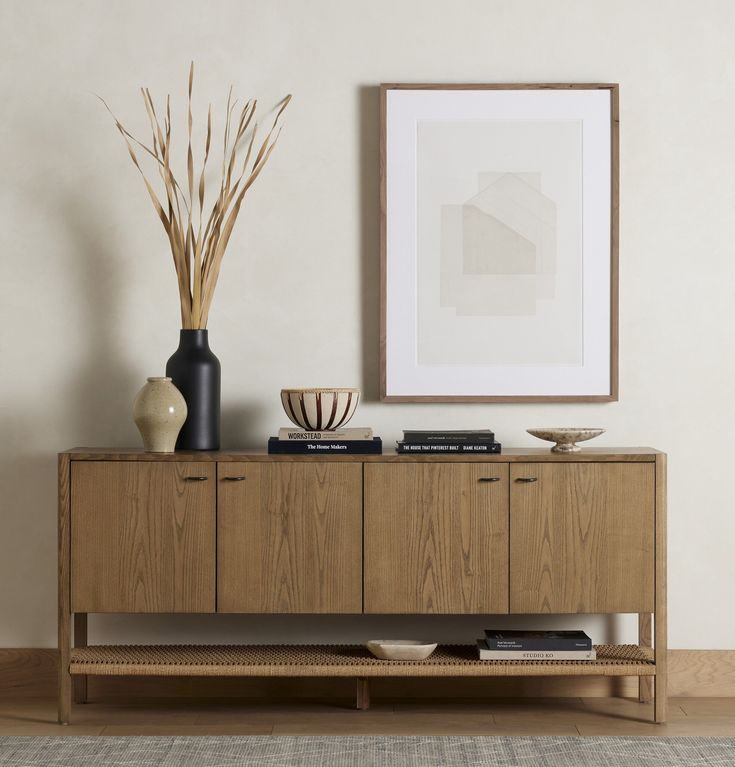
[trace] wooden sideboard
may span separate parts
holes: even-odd
[[[545,449],[507,450],[501,455],[284,456],[248,451],[145,453],[139,450],[78,448],[59,454],[59,721],[69,722],[72,697],[84,701],[87,675],[346,676],[358,679],[358,707],[368,707],[368,678],[383,676],[521,676],[576,675],[639,676],[640,701],[654,700],[654,721],[666,719],[666,455],[650,448],[588,449],[568,457]],[[442,647],[427,661],[408,663],[377,661],[360,647],[87,646],[87,615],[91,613],[485,614],[638,613],[638,644],[598,646],[598,661],[480,662],[472,646]]]

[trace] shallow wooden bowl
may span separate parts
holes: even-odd
[[[553,428],[543,428],[527,429],[528,433],[540,439],[557,443],[551,448],[551,452],[573,453],[582,450],[575,442],[585,441],[603,434],[606,430],[602,428],[579,427],[557,427]]]
[[[437,647],[437,643],[433,643],[417,640],[398,640],[379,639],[367,641],[367,648],[376,658],[387,660],[401,660],[408,661],[423,660],[429,657]]]

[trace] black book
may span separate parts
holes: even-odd
[[[276,437],[270,437],[268,443],[268,454],[305,454],[309,455],[332,454],[382,454],[382,439],[376,436],[371,440],[342,440],[320,441],[288,441],[280,440]]]
[[[501,444],[496,442],[441,443],[417,443],[402,441],[396,443],[398,453],[448,453],[455,454],[490,453],[497,454],[501,452]]]
[[[523,650],[532,651],[555,650],[592,650],[592,639],[582,631],[522,631],[485,629],[487,647],[492,650]]]
[[[403,441],[413,443],[454,443],[477,442],[489,442],[491,443],[495,441],[495,434],[490,429],[484,430],[403,430]]]
[[[596,660],[596,649],[570,649],[558,650],[554,649],[532,650],[498,649],[489,649],[485,639],[477,639],[479,659],[487,661],[517,662],[521,661],[591,661]]]

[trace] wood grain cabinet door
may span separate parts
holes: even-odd
[[[358,463],[317,462],[223,463],[218,465],[218,611],[250,613],[360,613],[362,609],[362,466]]]
[[[654,603],[654,463],[529,463],[511,465],[510,542],[510,613],[583,613],[652,612]]]
[[[365,464],[365,613],[508,613],[508,464],[428,463]]]
[[[213,463],[163,462],[112,462],[80,461],[71,463],[71,522],[72,612],[127,612],[131,613],[210,612],[215,611],[215,467]]]

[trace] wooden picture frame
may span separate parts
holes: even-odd
[[[618,400],[618,334],[619,86],[615,84],[396,84],[380,85],[380,234],[381,238],[380,397],[385,402],[605,402]]]

